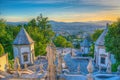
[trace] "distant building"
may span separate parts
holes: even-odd
[[[14,60],[17,56],[18,57],[21,65],[28,64],[33,64],[34,62],[35,57],[34,50],[34,42],[30,36],[29,35],[24,28],[21,28],[20,32],[18,34],[13,43],[14,56]]]
[[[80,49],[83,54],[88,54],[90,50],[90,42],[86,37],[80,44]]]
[[[0,56],[0,71],[6,71],[5,67],[8,65],[8,54],[2,54],[4,55]]]
[[[97,67],[105,68],[106,69],[109,62],[109,60],[113,63],[115,63],[114,56],[114,55],[109,54],[111,53],[106,52],[104,42],[105,39],[104,39],[107,33],[108,29],[107,26],[106,28],[103,32],[99,37],[95,43],[95,47],[94,54],[95,58],[94,59]]]

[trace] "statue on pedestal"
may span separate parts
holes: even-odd
[[[19,58],[17,56],[14,61],[14,70],[21,70],[20,63],[19,62]]]
[[[43,68],[43,64],[40,64],[40,73],[43,73],[44,72]]]
[[[111,73],[111,63],[110,58],[107,65],[107,70],[106,71],[107,73]]]
[[[80,70],[80,63],[77,68],[78,73],[79,75],[81,71]]]
[[[27,70],[27,64],[24,64],[24,69]]]
[[[118,71],[120,74],[120,64],[117,69],[117,73]]]
[[[16,72],[15,73],[16,77],[20,77],[21,73],[19,72],[21,69],[19,61],[19,58],[17,56],[14,61],[14,69]]]
[[[99,71],[97,72],[101,72],[101,66],[99,66]]]

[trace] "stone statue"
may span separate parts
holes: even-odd
[[[111,73],[111,61],[109,59],[107,66],[107,70],[106,71],[107,73]]]
[[[74,54],[73,48],[71,51],[72,57],[75,57],[75,52]]]
[[[4,67],[6,73],[8,69],[8,65],[6,63]]]
[[[77,68],[78,73],[79,75],[81,71],[80,70],[80,63]]]
[[[40,64],[40,73],[43,73],[44,72],[43,68],[43,64]]]
[[[120,64],[117,69],[117,73],[118,71],[120,74]]]
[[[27,70],[27,64],[24,64],[24,69]]]
[[[99,66],[99,71],[97,72],[101,72],[101,66]]]
[[[19,62],[19,58],[17,56],[14,61],[14,69],[17,70],[21,70],[20,63]]]
[[[92,59],[90,59],[88,64],[87,69],[89,73],[88,75],[87,73],[87,80],[94,80],[92,73],[93,72],[93,68]]]
[[[62,71],[62,56],[59,52],[58,57],[58,64],[57,71],[59,75]]]
[[[10,63],[8,63],[8,69],[11,70],[11,68],[12,68]]]
[[[93,66],[91,58],[87,67],[88,72],[91,73],[93,72]]]
[[[62,68],[65,69],[67,68],[66,64],[63,58],[62,63]]]

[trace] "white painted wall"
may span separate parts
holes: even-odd
[[[108,63],[109,58],[109,54],[104,50],[106,49],[101,49],[100,47],[99,52],[99,57],[98,55],[99,62],[98,60],[98,65],[106,68]],[[101,58],[102,56],[100,55],[106,55],[105,60],[105,64],[101,64]]]
[[[30,47],[28,46],[22,46],[20,50],[21,52],[21,62],[22,64],[26,64],[30,63],[30,57],[31,59],[30,54]],[[22,53],[27,52],[28,54],[28,61],[24,62],[24,54]]]
[[[30,50],[29,46],[23,46],[25,47],[21,47],[20,51],[22,52],[20,53],[29,52],[30,52]]]
[[[33,59],[34,53],[31,52],[34,50],[34,44],[30,45],[17,45],[19,46],[13,45],[14,57],[14,58],[19,57],[20,59],[20,63],[23,64],[29,64],[34,63]],[[24,62],[24,55],[23,55],[26,51],[28,54],[28,61]],[[32,56],[32,54],[33,54],[33,55]]]

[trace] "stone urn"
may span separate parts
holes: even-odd
[[[92,60],[90,60],[88,65],[87,68],[88,72],[91,73],[93,72],[93,69]]]
[[[88,74],[87,75],[87,80],[94,80],[94,78],[92,74],[93,70],[92,60],[91,58],[87,67],[88,72],[90,73]]]

